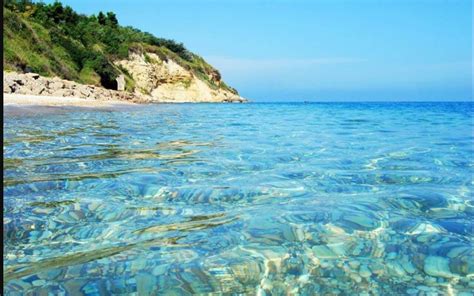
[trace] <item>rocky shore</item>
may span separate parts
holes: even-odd
[[[33,73],[26,73],[4,72],[3,85],[3,94],[11,94],[58,97],[69,98],[78,98],[90,100],[111,101],[122,101],[134,103],[151,103],[172,102],[174,101],[166,98],[158,98],[155,96],[146,95],[138,92],[131,93],[131,92],[106,89],[102,87],[91,85],[86,85],[71,81],[61,79],[57,77],[52,78],[46,77]],[[245,100],[237,96],[234,98],[224,99],[219,102],[244,102]],[[209,102],[217,102],[209,97]],[[191,100],[188,102],[197,102]]]

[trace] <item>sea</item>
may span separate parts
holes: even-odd
[[[474,294],[474,102],[432,103],[373,103],[259,103],[237,104],[159,104],[119,109],[51,109],[47,112],[14,112],[5,116],[3,142],[3,291],[5,295],[468,295]]]

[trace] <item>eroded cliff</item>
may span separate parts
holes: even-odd
[[[186,69],[174,60],[169,58],[162,58],[157,54],[150,52],[134,52],[129,54],[129,57],[115,62],[115,64],[127,74],[134,81],[134,92],[150,96],[152,101],[161,102],[244,102],[246,100],[230,89],[222,86],[220,75],[207,74],[206,79],[200,77],[190,69]]]

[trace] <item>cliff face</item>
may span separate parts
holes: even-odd
[[[245,100],[237,94],[226,88],[220,87],[221,82],[220,75],[212,75],[212,73],[207,76],[207,81],[199,77],[190,70],[186,69],[175,61],[168,58],[162,58],[155,53],[149,52],[138,53],[134,52],[129,54],[127,59],[120,60],[115,62],[118,67],[124,70],[133,80],[135,84],[135,92],[147,95],[151,97],[151,101],[162,102],[244,102]]]

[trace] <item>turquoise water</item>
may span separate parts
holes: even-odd
[[[99,294],[146,295],[232,294],[291,295],[471,295],[474,290],[474,215],[473,104],[467,103],[329,104],[245,104],[233,105],[193,104],[148,106],[113,112],[85,111],[23,116],[6,116],[4,126],[4,291],[8,296],[35,292],[39,295],[95,295]]]

